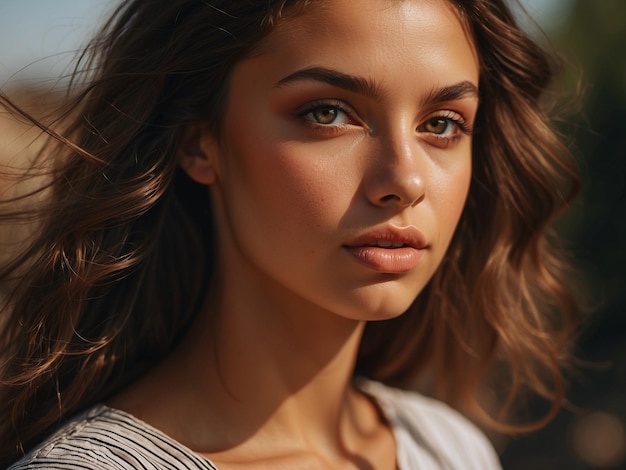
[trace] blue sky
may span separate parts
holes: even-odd
[[[111,0],[0,0],[0,85],[11,79],[16,80],[33,79],[51,79],[62,73],[74,57],[74,51],[86,42],[94,28],[115,3]]]
[[[9,81],[31,80],[36,81],[53,80],[62,73],[74,56],[74,51],[84,44],[98,23],[115,4],[117,0],[0,0],[0,87]],[[565,17],[574,0],[521,0],[542,27],[549,30],[551,25]]]

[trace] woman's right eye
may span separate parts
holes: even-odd
[[[308,113],[308,116],[320,124],[332,124],[342,112],[342,111],[335,107],[321,107],[313,110]]]
[[[354,120],[350,118],[350,111],[345,109],[345,107],[335,103],[310,103],[305,109],[298,113],[299,117],[314,124],[317,124],[325,126],[330,125],[339,125],[350,124],[354,122]]]

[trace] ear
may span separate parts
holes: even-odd
[[[200,184],[209,185],[213,184],[217,178],[218,146],[215,139],[212,135],[207,126],[202,124],[197,124],[189,127],[184,133],[179,154],[179,165],[187,174],[190,178]]]

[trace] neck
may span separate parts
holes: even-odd
[[[209,295],[204,314],[199,316],[183,343],[165,361],[135,387],[110,404],[127,410],[195,450],[215,457],[239,449],[243,455],[263,454],[268,449],[280,453],[279,444],[287,454],[295,449],[315,448],[325,453],[340,453],[340,447],[350,441],[351,429],[375,426],[376,412],[368,401],[352,389],[351,382],[357,353],[365,322],[347,319],[312,305],[294,295],[281,291],[281,287],[265,279],[246,279],[243,283],[221,285],[213,290],[220,295]]]
[[[223,294],[208,304],[212,314],[205,315],[201,324],[189,338],[187,357],[192,359],[199,386],[211,397],[211,403],[219,403],[225,419],[232,420],[235,415],[239,422],[248,421],[251,428],[263,425],[271,434],[283,433],[310,441],[319,436],[326,440],[336,436],[340,427],[338,420],[348,411],[351,393],[350,385],[364,323],[343,318],[313,306],[267,281],[246,282],[247,288],[223,286],[219,291]]]

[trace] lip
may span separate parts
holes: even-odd
[[[414,227],[410,226],[400,228],[398,227],[390,226],[383,229],[371,231],[360,236],[343,246],[358,262],[375,271],[386,273],[405,273],[418,266],[422,258],[427,245],[424,235]]]

